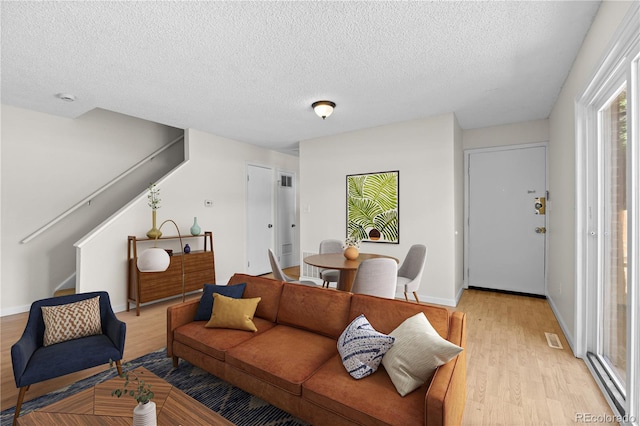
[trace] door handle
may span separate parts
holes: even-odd
[[[297,226],[295,224],[291,224],[292,229],[293,228]]]
[[[546,232],[546,227],[536,227],[535,230],[535,232],[541,234],[545,234]]]
[[[272,224],[268,224],[268,228],[273,228],[273,225]]]

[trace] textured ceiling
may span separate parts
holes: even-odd
[[[244,2],[59,2],[1,1],[1,103],[67,117],[76,117],[97,107],[180,128],[191,128],[277,150],[294,150],[302,140],[455,111],[462,128],[467,129],[547,118],[601,2],[553,1],[511,2],[496,1],[330,2]],[[324,121],[312,113],[311,102],[324,98],[338,103],[333,115]],[[55,97],[59,92],[76,95],[76,102],[64,102]]]

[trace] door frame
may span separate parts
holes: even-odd
[[[640,32],[637,25],[637,18],[640,6],[636,1],[630,7],[605,50],[593,74],[582,91],[575,99],[575,155],[576,159],[575,218],[575,313],[573,353],[583,359],[615,415],[622,419],[621,424],[636,424],[640,410],[640,340],[637,336],[640,329],[640,316],[637,311],[640,304],[640,292],[637,287],[640,282],[640,237],[637,232],[640,227],[640,162],[638,112],[640,105],[639,85],[640,49]],[[627,82],[627,207],[628,221],[627,237],[628,271],[626,372],[625,397],[620,399],[610,385],[614,383],[604,368],[602,373],[598,370],[599,358],[599,334],[601,310],[596,296],[601,291],[598,272],[602,257],[600,246],[601,222],[599,200],[601,188],[601,169],[598,163],[601,148],[599,127],[600,111],[620,79]],[[596,357],[590,356],[589,352],[595,353]]]
[[[292,175],[294,195],[293,208],[293,214],[296,226],[294,231],[292,257],[294,259],[294,265],[299,264],[300,255],[299,246],[299,234],[300,230],[298,209],[296,208],[298,200],[298,177],[296,172],[280,168],[275,169],[275,184],[274,215],[275,221],[274,240],[275,248],[280,247],[280,230],[278,227],[278,214],[281,207],[280,201],[280,178],[282,174]],[[275,252],[276,256],[278,256],[279,252]]]
[[[256,167],[266,169],[271,172],[271,183],[270,187],[271,195],[271,221],[275,222],[276,217],[275,212],[275,203],[276,205],[275,196],[275,169],[273,166],[252,162],[246,162],[245,165],[245,251],[245,261],[244,263],[245,271],[249,272],[249,246],[251,243],[251,239],[249,233],[249,193],[249,184],[248,179],[250,167]],[[269,248],[273,250],[275,241],[276,232],[274,223],[274,228],[269,243]],[[265,260],[267,257],[267,253],[265,252]]]
[[[548,190],[549,176],[548,177],[549,169],[548,165],[549,161],[549,156],[548,141],[543,141],[534,143],[505,145],[492,147],[467,149],[464,150],[464,219],[464,245],[463,288],[468,289],[469,283],[468,275],[469,271],[470,248],[469,241],[469,200],[470,196],[469,187],[469,167],[470,155],[475,154],[493,152],[497,152],[540,147],[545,147],[545,170],[546,202],[545,227],[549,233],[549,215],[551,210],[550,195]],[[544,266],[544,290],[546,296],[548,289],[548,266],[549,238],[546,236],[545,241]]]

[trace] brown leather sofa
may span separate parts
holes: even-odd
[[[466,395],[466,350],[437,369],[430,381],[404,397],[400,397],[382,364],[375,373],[360,380],[353,379],[344,368],[337,350],[337,339],[350,322],[363,313],[377,331],[388,334],[409,317],[422,311],[440,335],[455,344],[464,348],[466,344],[466,318],[463,312],[451,312],[445,308],[306,286],[235,273],[227,285],[246,283],[243,298],[261,297],[253,320],[258,332],[203,327],[206,321],[193,321],[199,300],[189,301],[169,307],[167,315],[167,352],[177,366],[181,358],[314,425],[418,425],[455,425],[461,423]]]

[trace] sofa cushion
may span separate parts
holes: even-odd
[[[214,301],[213,296],[214,293],[222,294],[229,297],[238,298],[242,297],[247,283],[239,283],[241,284],[229,285],[224,285],[204,284],[203,291],[198,308],[193,321],[208,321],[211,316]]]
[[[83,300],[76,302],[52,306],[41,306],[42,315],[45,326],[43,341],[43,346],[47,346],[83,337],[102,334],[101,316],[99,300],[100,295],[92,298]]]
[[[449,329],[450,314],[448,309],[444,307],[433,306],[418,304],[414,302],[407,302],[403,300],[390,300],[362,294],[353,294],[350,307],[349,322],[361,314],[363,314],[368,318],[372,326],[381,333],[388,334],[402,323],[406,319],[420,312],[424,312],[429,321],[439,335],[448,339]]]
[[[261,318],[254,317],[253,321],[258,331],[254,333],[242,330],[205,328],[206,322],[202,321],[191,322],[181,326],[174,330],[174,340],[215,358],[221,361],[225,361],[225,355],[227,350],[234,347],[275,326],[275,324]]]
[[[388,375],[382,366],[373,374],[360,380],[356,380],[346,373],[338,354],[327,362],[308,380],[303,385],[302,396],[305,400],[348,419],[355,424],[369,425],[378,424],[415,425],[425,424],[425,395],[428,384],[423,385],[420,392],[415,392],[403,397],[397,393]]]
[[[327,336],[337,340],[350,321],[348,317],[351,298],[351,293],[335,290],[290,283],[285,283],[283,290],[277,320],[278,324],[294,326]]]
[[[330,358],[337,354],[336,345],[336,340],[323,336],[299,329],[282,325],[277,325],[271,329],[243,343],[228,350],[226,354],[226,362],[230,365],[288,392],[294,395],[301,395],[301,385]]]
[[[281,295],[284,282],[267,278],[254,276],[243,274],[234,274],[229,280],[228,285],[233,285],[239,283],[246,283],[245,291],[242,298],[251,298],[260,297],[261,301],[258,306],[255,313],[255,317],[260,317],[272,322],[276,322]]]
[[[404,396],[421,386],[432,376],[437,367],[446,363],[460,353],[463,349],[439,336],[427,319],[424,313],[420,312],[404,321],[400,326],[389,334],[396,339],[393,346],[383,357],[382,362],[399,394]]]
[[[392,337],[379,332],[374,329],[364,315],[360,315],[349,324],[338,340],[337,347],[340,354],[344,367],[351,376],[357,379],[363,378],[375,372],[380,364],[384,355],[391,347],[395,339]]]
[[[214,304],[210,320],[204,326],[208,328],[225,328],[243,330],[256,332],[257,328],[252,321],[257,307],[262,298],[236,299],[219,294],[214,294]]]

